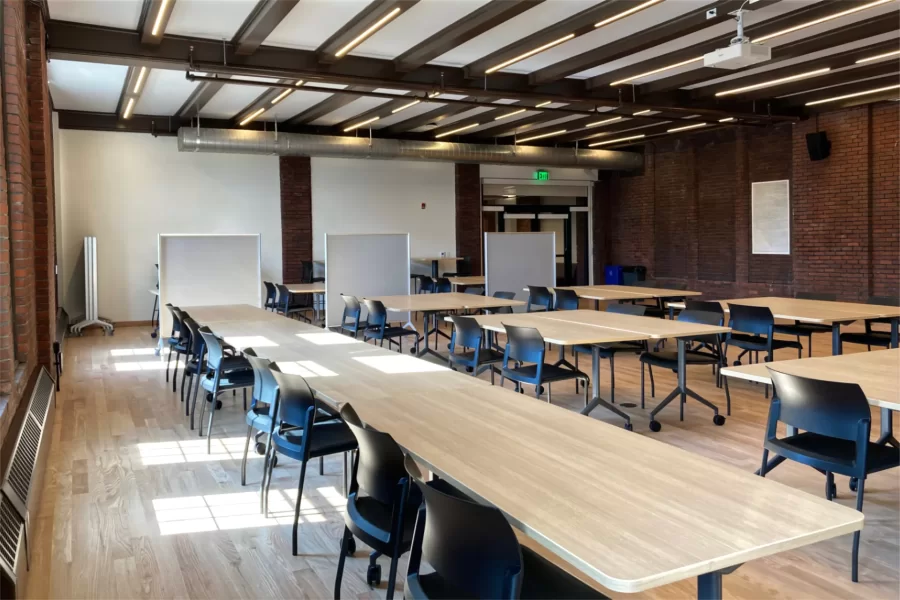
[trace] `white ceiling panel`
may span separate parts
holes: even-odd
[[[485,129],[508,123],[513,123],[521,119],[532,116],[539,113],[539,111],[527,111],[516,115],[499,120],[494,119],[468,131],[467,133],[473,133]]]
[[[265,45],[269,45],[309,50],[315,50],[333,34],[369,4],[369,0],[300,0],[296,7],[287,15],[265,41]]]
[[[435,64],[451,66],[463,66],[481,58],[543,28],[560,21],[599,3],[597,0],[553,0],[544,2],[459,46],[432,61]]]
[[[271,108],[258,119],[263,120],[272,121],[276,120],[281,122],[299,114],[304,111],[313,106],[328,99],[332,94],[327,92],[315,91],[307,91],[301,89],[289,95]]]
[[[256,0],[178,0],[175,4],[166,27],[166,34],[215,39],[219,40],[223,39],[231,40],[256,5]]]
[[[494,109],[487,107],[475,107],[475,108],[453,115],[442,120],[438,123],[438,127],[442,128],[446,126],[463,120],[470,119],[482,113]],[[426,131],[434,128],[434,126],[428,125],[418,129],[415,131]]]
[[[142,0],[48,0],[48,7],[51,19],[136,30],[139,23],[142,6]]]
[[[304,87],[311,88],[336,89],[343,89],[347,87],[346,84],[338,84],[322,82],[309,81],[304,84]]]
[[[49,60],[48,69],[48,81],[54,108],[58,110],[66,110],[104,112],[115,112],[128,68],[124,66],[59,60]]]
[[[397,17],[384,27],[351,51],[351,54],[371,57],[392,59],[432,36],[448,25],[462,18],[487,3],[490,0],[421,0],[410,9]]]
[[[148,75],[135,110],[135,114],[154,115],[174,115],[198,84],[197,82],[188,81],[185,77],[184,72],[162,69],[152,69]]]
[[[265,92],[266,88],[253,86],[230,84],[225,84],[200,111],[201,117],[228,119],[235,116],[258,97]],[[265,81],[272,83],[278,79],[265,79]]]
[[[375,108],[389,101],[388,99],[368,97],[360,97],[352,102],[312,122],[312,124],[330,126],[352,118],[357,115]]]
[[[445,105],[438,103],[422,102],[409,108],[386,117],[382,117],[379,121],[373,123],[372,126],[376,129],[389,126],[418,116]]]
[[[566,129],[565,124],[571,121],[583,118],[586,115],[578,114],[573,115],[568,115],[549,121],[537,123],[526,124],[516,130],[517,134],[523,133],[529,131],[540,128],[541,129],[554,126],[555,125],[559,125],[559,129]]]

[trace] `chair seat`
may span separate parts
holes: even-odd
[[[351,332],[364,330],[368,328],[368,324],[367,321],[360,321],[357,326],[353,323],[345,323],[340,326],[340,330]]]
[[[726,340],[726,344],[732,346],[747,350],[760,351],[767,351],[767,343],[765,337],[740,333],[731,333],[730,337]],[[772,339],[772,346],[773,350],[788,348],[798,349],[803,347],[800,343],[795,340]]]
[[[849,471],[853,466],[854,459],[856,455],[856,446],[854,442],[808,432],[804,432],[793,436],[765,442],[765,447],[771,451],[802,462],[802,457],[809,457],[820,461],[845,465]],[[867,448],[866,472],[872,473],[900,466],[900,449],[887,445],[879,445],[869,441]]]
[[[848,332],[840,334],[841,342],[854,343],[864,345],[890,347],[891,337],[889,332],[873,331],[869,333],[859,332]]]
[[[246,415],[245,421],[247,425],[259,431],[270,432],[272,429],[272,419],[269,415],[269,406],[260,404],[251,408]]]
[[[250,387],[254,385],[254,375],[251,368],[246,370],[235,370],[224,373],[219,380],[218,390],[221,391],[236,388]],[[213,390],[214,377],[208,376],[202,379],[201,384],[204,390],[209,391]]]
[[[645,352],[641,354],[640,359],[642,363],[663,368],[670,368],[677,371],[678,365],[678,355],[677,351],[657,351],[655,352]],[[685,351],[685,360],[687,365],[710,365],[719,364],[720,360],[712,354],[700,352]]]
[[[351,494],[348,499],[344,519],[347,526],[356,537],[377,551],[390,554],[391,549],[388,545],[391,533],[393,507],[368,496],[361,497],[356,494]],[[401,552],[407,551],[411,544],[418,512],[414,503],[409,502],[405,512],[402,535]]]
[[[481,348],[479,351],[478,366],[502,362],[505,353],[492,349]],[[474,361],[475,351],[472,350],[463,352],[450,354],[449,359],[452,363],[465,366],[474,367]]]
[[[808,336],[814,333],[830,333],[832,329],[831,325],[827,325],[812,323],[797,323],[788,325],[774,325],[774,333],[797,336]]]
[[[512,380],[527,383],[549,383],[581,377],[582,378],[587,378],[586,374],[582,372],[545,363],[542,368],[541,381],[537,382],[537,365],[527,365],[518,367],[513,369],[505,368],[501,371],[503,376]]]
[[[357,446],[356,440],[351,431],[343,421],[334,422],[329,421],[315,425],[309,454],[310,458],[354,450]],[[304,434],[303,430],[293,430],[282,433],[277,433],[273,438],[273,443],[276,449],[281,453],[296,460],[303,460],[301,449]]]

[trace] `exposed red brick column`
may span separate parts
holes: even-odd
[[[0,396],[11,394],[14,371],[13,325],[11,284],[10,217],[8,207],[7,185],[0,185]],[[0,134],[0,177],[6,180],[5,147],[5,139]],[[4,98],[3,93],[5,89],[4,81],[0,80],[0,101]],[[5,430],[0,426],[0,434]]]
[[[471,258],[472,273],[477,275],[482,274],[482,216],[481,193],[480,164],[455,164],[456,224],[456,250],[457,256]]]
[[[40,7],[30,2],[27,6],[28,33],[27,48],[27,73],[30,129],[31,166],[34,224],[34,257],[35,327],[37,342],[37,361],[50,369],[56,319],[55,238],[55,209],[53,179],[53,146],[49,90],[47,82],[47,67],[44,24]]]
[[[309,157],[295,156],[284,156],[279,159],[281,207],[283,283],[296,283],[302,280],[302,261],[312,261],[312,218],[311,195],[311,161]]]
[[[900,128],[900,113],[896,104],[888,103],[871,107],[872,127],[871,135],[872,153],[871,176],[872,194],[871,245],[872,283],[871,294],[883,296],[900,296],[900,178],[898,172],[900,157],[898,150],[898,132]]]

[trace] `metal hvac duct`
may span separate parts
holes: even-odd
[[[594,168],[605,170],[634,170],[642,168],[643,156],[637,153],[603,150],[527,146],[472,144],[435,141],[419,141],[341,136],[328,136],[229,129],[181,128],[178,132],[178,151],[252,154],[290,156],[294,155],[386,159],[428,160],[454,162],[491,163],[546,166]]]

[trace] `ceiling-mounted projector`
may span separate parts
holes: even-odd
[[[731,39],[728,47],[718,49],[704,55],[704,66],[725,69],[737,69],[771,60],[771,48],[756,44],[751,44],[749,39],[743,35],[743,10],[738,10],[733,13],[737,22],[737,36]]]

